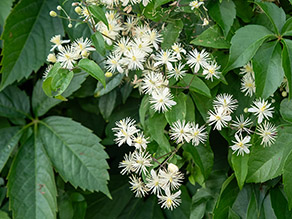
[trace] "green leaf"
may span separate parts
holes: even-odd
[[[7,127],[9,128],[4,128],[0,129],[0,137],[1,135],[0,142],[0,172],[1,172],[6,163],[9,158],[10,155],[14,149],[18,142],[22,134],[22,132],[18,131],[21,129],[18,127]]]
[[[238,0],[234,1],[234,2],[236,6],[236,16],[237,16],[242,19],[245,23],[249,23],[251,20],[254,14],[253,12],[253,8],[250,6],[250,2],[246,1],[236,1]]]
[[[200,168],[201,172],[203,175],[205,180],[206,180],[211,172],[213,167],[214,155],[210,147],[205,145],[199,144],[201,145],[195,146],[191,145],[193,144],[187,143],[183,148],[186,152],[190,153],[195,164]]]
[[[29,98],[24,91],[21,91],[18,87],[14,86],[10,86],[3,90],[0,94],[0,116],[11,118],[21,118],[30,117],[30,105]]]
[[[282,28],[281,33],[282,36],[291,36],[292,34],[292,18],[290,17],[285,23]]]
[[[247,25],[237,30],[231,40],[230,55],[227,67],[222,71],[227,72],[235,68],[240,67],[246,64],[255,54],[258,49],[262,44],[262,43],[270,37],[273,36],[273,33],[263,26],[259,25]]]
[[[187,74],[178,84],[178,85],[183,86],[188,86],[189,84],[189,88],[190,90],[203,95],[207,97],[211,98],[211,95],[210,90],[207,85],[203,82],[203,80],[198,77],[198,76],[190,74]]]
[[[290,152],[285,162],[283,170],[283,181],[285,193],[287,194],[287,197],[289,205],[289,210],[291,210],[292,208],[292,165],[292,152]]]
[[[6,23],[2,38],[4,41],[4,45],[2,53],[3,57],[2,62],[2,80],[0,90],[4,89],[8,85],[16,81],[20,81],[21,79],[30,75],[32,71],[36,72],[44,63],[51,47],[50,38],[54,35],[63,33],[62,25],[60,19],[53,18],[49,16],[49,11],[57,7],[59,1],[53,0],[22,0],[15,7],[8,17]]]
[[[43,115],[54,106],[58,104],[63,101],[57,99],[48,97],[44,92],[42,88],[42,80],[39,80],[36,84],[33,91],[32,98],[32,105],[33,111],[35,116],[41,116]],[[82,83],[84,82],[87,76],[87,74],[83,72],[79,73],[75,73],[73,78],[70,84],[66,90],[63,94],[64,97],[68,97],[74,92],[80,88]]]
[[[109,28],[108,20],[107,19],[105,15],[105,13],[101,7],[96,5],[90,5],[89,7],[89,11],[91,12],[94,17],[101,21]]]
[[[94,61],[84,58],[86,59],[81,59],[78,64],[78,65],[81,69],[85,71],[93,77],[98,80],[102,83],[105,88],[106,86],[106,85],[104,73],[100,67]]]
[[[282,64],[285,74],[286,77],[288,81],[289,90],[291,91],[292,89],[292,64],[291,66],[292,60],[292,41],[287,39],[283,39],[285,40],[282,40],[283,45],[282,58]],[[292,92],[289,92],[289,99],[291,99],[292,94],[291,94]]]
[[[172,0],[154,0],[154,9],[158,8],[158,7],[167,3],[171,1]]]
[[[1,9],[0,18],[0,26],[2,26],[3,28],[6,19],[10,12],[12,7],[13,0],[4,0],[0,1],[0,11]]]
[[[292,123],[292,100],[288,100],[286,97],[285,99],[283,99],[280,105],[280,113],[283,119],[288,122],[291,123]]]
[[[99,97],[106,94],[110,92],[115,88],[120,85],[121,82],[124,76],[124,74],[118,74],[107,80],[106,85],[106,87],[102,86],[102,84],[100,83],[98,83],[96,88],[94,92],[94,96],[97,97]]]
[[[270,194],[272,207],[274,211],[277,218],[292,218],[292,211],[289,211],[287,200],[284,195],[282,191],[278,188],[280,187],[277,187],[270,190]],[[287,193],[287,196],[290,201],[291,201],[291,194]],[[287,182],[283,181],[284,185],[284,189]],[[291,184],[290,182],[287,183]]]
[[[237,156],[237,155],[233,153],[231,157],[231,161],[234,172],[238,183],[239,188],[242,189],[248,172],[248,166],[249,154],[245,154],[244,156]]]
[[[40,139],[36,132],[19,150],[12,164],[8,178],[8,195],[10,204],[13,214],[13,218],[29,218],[33,219],[44,218],[56,218],[57,204],[56,198],[57,194],[54,176],[53,169],[44,149]]]
[[[186,121],[195,121],[195,108],[194,103],[190,95],[187,95],[186,106],[186,115],[185,117]]]
[[[172,23],[169,23],[166,27],[162,34],[163,36],[163,41],[161,45],[162,49],[170,49],[172,45],[176,42],[178,37],[179,37],[181,30],[182,32],[183,26],[184,26],[182,21],[180,20],[176,20]]]
[[[145,120],[146,114],[150,107],[149,97],[150,96],[146,95],[142,98],[141,104],[139,108],[139,114],[140,122],[143,127],[145,126]]]
[[[70,181],[74,188],[78,186],[83,189],[86,189],[90,191],[100,191],[110,197],[110,194],[107,187],[107,180],[110,178],[107,171],[108,167],[106,160],[108,156],[104,150],[102,145],[98,142],[101,140],[88,129],[76,122],[75,122],[68,118],[55,116],[53,117],[49,117],[42,121],[39,132],[46,150],[54,166],[65,181]]]
[[[255,2],[263,11],[267,16],[272,24],[274,28],[275,33],[279,34],[280,33],[282,28],[285,23],[286,19],[286,15],[283,9],[278,7],[277,5],[271,2]]]
[[[105,120],[108,120],[114,109],[116,102],[117,93],[116,90],[113,91],[107,94],[102,96],[99,100],[99,108],[102,115]]]
[[[105,56],[106,52],[105,43],[104,39],[101,33],[99,32],[95,32],[91,37],[92,42],[95,47],[96,50],[103,56]]]
[[[253,62],[253,67],[255,74],[255,79],[256,91],[256,95],[266,99],[274,93],[282,83],[284,75],[284,71],[281,64],[281,45],[276,42],[269,42],[271,43],[266,43],[262,45],[254,57]]]
[[[7,215],[9,214],[4,211],[1,211],[0,209],[0,218],[3,219],[9,219],[11,218]]]
[[[70,83],[74,75],[74,73],[73,72],[66,69],[59,69],[58,74],[54,76],[51,82],[51,87],[53,90],[53,91],[57,92],[56,96],[58,96],[60,95],[66,90]]]
[[[207,47],[222,49],[227,49],[230,47],[230,43],[224,39],[224,37],[222,31],[218,25],[214,25],[205,30],[204,32],[199,35],[193,40],[190,43],[194,45],[200,46]]]
[[[186,102],[187,96],[183,93],[181,93],[174,97],[174,101],[176,102],[176,105],[172,107],[169,111],[165,112],[165,117],[168,123],[171,124],[174,122],[176,122],[178,120],[185,120],[186,114]]]
[[[229,208],[232,207],[232,206],[238,195],[239,189],[237,185],[237,183],[233,174],[223,183],[219,197],[217,201],[216,206],[213,212],[214,216],[212,217],[215,219],[227,218],[227,217],[229,213]]]
[[[253,145],[253,149],[250,154],[250,158],[248,164],[249,168],[248,169],[248,173],[246,181],[249,183],[251,182],[258,183],[264,182],[268,180],[272,179],[282,174],[284,163],[288,155],[291,150],[292,138],[292,126],[282,126],[278,128],[278,135],[275,143],[270,146],[272,147],[265,148],[260,144],[261,140],[259,138]]]
[[[225,38],[226,38],[228,34],[236,16],[236,12],[235,5],[232,0],[225,0],[220,3],[218,2],[211,4],[210,3],[211,7],[209,10],[210,15],[213,20],[222,28]]]
[[[210,98],[206,98],[205,96],[198,94],[192,92],[191,95],[197,108],[201,115],[204,120],[207,121],[208,113],[209,109],[211,109],[213,105],[212,103],[212,99]]]
[[[146,120],[146,125],[149,131],[151,138],[156,141],[159,145],[166,153],[171,151],[171,148],[169,142],[164,133],[164,130],[167,124],[167,122],[164,116],[164,114],[155,114],[153,117]]]

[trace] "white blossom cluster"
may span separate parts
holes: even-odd
[[[255,75],[253,69],[252,63],[250,62],[248,63],[240,69],[240,74],[244,75],[243,76],[241,80],[241,90],[244,94],[245,92],[245,96],[250,96],[250,97],[254,95],[256,90],[255,81]]]
[[[155,159],[146,151],[148,140],[140,130],[136,128],[135,120],[129,118],[125,118],[120,121],[116,122],[116,127],[113,128],[116,143],[120,146],[125,143],[130,146],[134,146],[135,150],[124,156],[124,160],[119,164],[119,168],[122,168],[121,173],[122,175],[126,174],[130,175],[130,189],[134,192],[136,197],[145,197],[148,193],[157,195],[159,204],[161,204],[161,207],[173,210],[175,208],[179,205],[181,201],[180,197],[181,191],[179,189],[183,181],[184,177],[175,164],[169,163],[165,169],[165,165],[161,164],[158,167],[154,168],[154,163]]]

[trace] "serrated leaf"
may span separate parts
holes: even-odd
[[[176,102],[176,106],[175,104],[171,109],[166,112],[165,113],[165,117],[168,123],[171,124],[179,120],[185,120],[186,114],[186,102],[187,96],[183,93],[181,93],[176,96],[175,96],[173,100]]]
[[[172,45],[176,42],[178,37],[179,37],[181,30],[182,32],[183,26],[184,26],[182,21],[180,20],[176,20],[171,23],[168,24],[162,34],[163,36],[163,41],[161,44],[162,49],[170,49]]]
[[[7,127],[9,128],[4,128],[0,129],[0,137],[1,135],[0,142],[0,172],[1,172],[6,163],[9,158],[10,155],[14,149],[18,142],[22,134],[23,133],[19,132],[20,128],[18,127]]]
[[[39,80],[36,84],[33,91],[32,98],[32,105],[33,111],[35,116],[41,116],[43,115],[50,109],[54,106],[63,101],[61,101],[61,100],[49,97],[45,94],[42,88],[42,80]],[[87,76],[87,74],[83,72],[79,73],[75,73],[73,78],[70,84],[66,90],[63,94],[64,97],[69,97],[72,93],[80,88],[82,83],[84,82]]]
[[[91,37],[92,42],[95,47],[96,50],[103,56],[105,56],[106,52],[105,43],[104,39],[101,33],[99,32],[95,32]]]
[[[68,118],[63,117],[53,116],[54,117],[49,117],[42,121],[39,130],[40,135],[45,148],[54,166],[65,181],[69,181],[75,187],[79,186],[80,188],[89,190],[90,191],[100,191],[110,197],[110,194],[107,187],[107,183],[109,176],[107,170],[109,168],[106,160],[108,156],[100,143],[100,139],[96,136],[88,129],[76,122],[75,122]]]
[[[274,178],[282,174],[284,163],[288,155],[291,150],[292,138],[292,126],[282,126],[278,128],[278,135],[275,143],[270,146],[272,147],[265,148],[260,144],[261,140],[259,138],[253,145],[253,149],[250,154],[250,158],[248,164],[249,167],[246,181],[249,182],[260,183]]]
[[[98,105],[101,113],[104,119],[107,120],[108,120],[114,109],[116,102],[117,93],[116,90],[113,91],[107,94],[100,97]]]
[[[288,84],[289,90],[292,90],[292,54],[292,41],[287,39],[283,39],[285,40],[282,40],[283,45],[282,58],[282,64],[285,74],[286,77],[288,81]],[[291,99],[292,94],[291,94],[292,92],[289,92],[289,99]]]
[[[286,15],[283,9],[278,7],[277,5],[271,2],[255,2],[264,12],[267,16],[272,24],[274,28],[275,33],[279,34],[282,28],[285,23],[286,19]]]
[[[209,5],[211,5],[211,7],[209,10],[210,15],[213,20],[222,28],[225,37],[225,39],[228,34],[236,16],[236,12],[235,5],[232,0],[225,0],[221,3],[217,2]]]
[[[34,134],[38,136],[32,136],[19,150],[12,164],[8,177],[8,196],[13,214],[13,218],[29,218],[33,219],[44,218],[52,219],[56,218],[57,204],[56,198],[57,194],[54,176],[53,169],[37,133]]]
[[[253,67],[255,75],[256,95],[265,99],[266,99],[274,93],[282,83],[284,75],[284,71],[281,64],[281,45],[277,42],[264,43],[257,52],[253,59]]]
[[[190,43],[194,45],[208,47],[222,49],[227,49],[230,47],[230,43],[227,41],[225,39],[223,35],[222,31],[218,25],[214,25],[205,30],[204,32],[199,35],[193,40]]]
[[[101,7],[96,5],[90,5],[89,7],[89,11],[91,12],[94,17],[101,21],[109,28],[108,20],[107,19],[105,15],[105,13]]]
[[[78,66],[79,67],[83,70],[85,71],[93,77],[98,80],[102,83],[105,88],[106,86],[106,85],[104,73],[100,67],[94,61],[84,58],[79,61]]]
[[[280,113],[283,119],[288,122],[291,123],[292,123],[292,100],[288,100],[286,97],[285,99],[283,99],[280,105]]]
[[[273,36],[273,33],[263,26],[259,25],[247,25],[237,30],[231,40],[230,55],[227,67],[222,71],[227,72],[235,68],[240,67],[246,64],[255,54],[258,49],[262,44],[264,41]]]
[[[239,188],[242,189],[248,172],[248,166],[249,154],[245,154],[244,156],[237,156],[237,155],[233,153],[231,157],[231,161],[232,165],[237,181]]]
[[[32,71],[37,71],[44,63],[51,47],[50,38],[54,35],[63,33],[62,25],[60,19],[53,18],[48,15],[50,11],[58,6],[58,0],[22,0],[15,7],[8,17],[6,23],[2,38],[4,42],[2,56],[3,54],[2,65],[2,73],[1,90],[16,81],[20,81],[21,79],[30,75]]]
[[[112,77],[113,78],[108,79],[106,83],[106,87],[102,86],[102,84],[100,83],[98,83],[96,88],[94,92],[94,96],[97,97],[99,97],[108,93],[118,86],[121,82],[124,76],[123,74],[118,74]]]
[[[10,86],[0,92],[0,116],[11,118],[21,118],[30,117],[30,105],[29,98],[24,91],[21,91],[18,87],[14,86]]]

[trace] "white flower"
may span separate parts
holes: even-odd
[[[236,141],[231,141],[235,144],[231,146],[230,146],[233,151],[235,152],[233,152],[234,154],[237,150],[237,157],[239,154],[244,156],[244,153],[249,154],[250,152],[248,148],[248,147],[252,145],[250,144],[249,143],[251,138],[249,137],[251,136],[245,136],[244,138],[240,135],[235,134],[235,137]]]
[[[250,61],[249,63],[248,63],[244,66],[241,68],[240,69],[240,74],[248,75],[254,78],[254,74],[253,67]]]
[[[233,123],[231,125],[237,129],[236,133],[240,133],[240,134],[244,131],[250,134],[251,132],[251,130],[247,127],[250,126],[251,126],[253,122],[251,120],[248,116],[246,119],[247,120],[245,120],[243,115],[241,114],[239,118],[237,117],[236,116],[236,121],[233,121]]]
[[[167,51],[162,50],[153,58],[157,61],[154,65],[155,67],[161,65],[166,65],[168,70],[169,70],[169,71],[173,69],[173,67],[171,63],[172,62],[178,61],[175,59],[177,58],[175,58],[170,50],[165,50]]]
[[[140,177],[136,178],[133,174],[130,178],[131,181],[129,182],[131,185],[131,190],[135,193],[135,197],[145,197],[143,196],[147,195],[148,189],[142,181]]]
[[[70,70],[74,67],[74,63],[75,65],[77,59],[79,59],[79,54],[74,48],[70,46],[68,46],[61,48],[61,49],[57,56],[57,62],[60,62],[62,67]]]
[[[174,43],[172,46],[173,53],[175,54],[177,59],[180,60],[182,59],[181,54],[181,53],[186,54],[186,50],[182,48],[180,43]]]
[[[77,52],[82,53],[84,51],[88,52],[91,51],[95,51],[95,48],[92,47],[92,45],[91,41],[87,38],[83,39],[83,37],[82,37],[78,39],[73,43],[72,47],[73,46]]]
[[[147,145],[147,143],[150,143],[147,141],[148,139],[147,137],[146,139],[143,133],[138,133],[137,136],[133,136],[133,144],[136,148],[137,149],[146,149]]]
[[[274,108],[269,106],[272,105],[266,101],[265,100],[260,98],[252,103],[255,105],[248,109],[248,112],[251,112],[255,114],[258,118],[258,123],[260,124],[263,120],[264,118],[269,119],[269,117],[272,117],[273,109]]]
[[[116,70],[120,73],[123,73],[124,71],[121,65],[122,64],[121,62],[120,55],[118,54],[112,54],[108,56],[106,62],[105,62],[107,66],[107,70],[111,72],[115,72]]]
[[[206,141],[207,137],[207,132],[205,131],[206,127],[204,126],[199,127],[199,124],[195,124],[194,122],[190,124],[190,134],[191,140],[193,145],[196,146],[200,144],[198,143],[204,143]]]
[[[53,66],[54,65],[49,64],[51,65],[48,65],[48,66],[45,70],[43,74],[43,80],[47,80],[45,79],[47,78],[49,73]]]
[[[213,61],[212,63],[205,66],[202,74],[205,75],[205,79],[211,79],[211,81],[213,81],[213,77],[217,78],[217,79],[219,78],[219,74],[221,74],[221,72],[219,72],[220,66],[218,66],[216,62]]]
[[[135,125],[135,120],[131,119],[128,117],[125,119],[123,119],[115,123],[117,127],[111,129],[115,132],[116,139],[115,137],[115,140],[119,147],[120,146],[126,142],[129,146],[132,146],[132,137],[136,132],[137,134],[138,130]]]
[[[182,182],[184,178],[183,174],[179,171],[174,171],[164,170],[160,169],[158,174],[160,178],[163,189],[166,190],[167,188],[171,188],[169,189],[174,190],[181,186]]]
[[[169,172],[174,173],[178,172],[179,170],[179,169],[175,164],[171,163],[169,163],[167,169]]]
[[[54,45],[53,45],[51,50],[49,51],[52,51],[56,48],[58,48],[59,52],[63,47],[62,44],[68,43],[71,41],[69,40],[61,40],[61,35],[57,35],[53,36],[50,40],[50,42],[56,44]]]
[[[191,129],[190,124],[185,122],[185,120],[181,121],[179,120],[175,122],[170,126],[170,136],[172,140],[176,140],[176,142],[177,144],[186,142],[190,142],[191,138],[190,133]]]
[[[144,41],[140,38],[137,37],[135,38],[131,41],[130,41],[129,45],[130,47],[141,51],[147,54],[151,53],[152,51],[152,47],[151,49],[150,42],[148,41]]]
[[[122,58],[121,63],[128,66],[128,69],[133,70],[139,69],[143,70],[144,69],[143,64],[145,61],[145,53],[138,49],[132,48],[132,49],[125,52],[124,55],[126,57]]]
[[[172,100],[173,98],[172,94],[171,94],[169,89],[167,88],[162,89],[164,90],[159,90],[159,92],[153,92],[152,96],[150,98],[150,103],[154,105],[150,106],[156,111],[159,112],[163,112],[167,111],[174,105],[176,105],[176,102]]]
[[[216,96],[215,101],[214,99],[213,103],[216,108],[223,107],[224,111],[225,109],[227,113],[232,113],[237,107],[237,103],[239,102],[235,99],[233,99],[233,96],[229,94],[223,93],[225,94],[220,94]]]
[[[197,9],[202,5],[205,3],[201,1],[200,3],[198,0],[194,0],[196,1],[191,1],[189,4],[189,5],[191,8],[191,10]]]
[[[133,154],[133,158],[134,162],[133,167],[134,172],[140,175],[141,175],[141,173],[145,174],[148,173],[147,167],[148,167],[152,166],[151,162],[152,160],[151,156],[148,152],[140,150],[139,151],[135,150]]]
[[[272,124],[266,121],[264,121],[264,123],[258,126],[256,134],[257,134],[262,138],[261,145],[264,144],[264,147],[269,146],[274,143],[277,136],[277,131],[276,127]]]
[[[210,60],[209,55],[204,49],[200,52],[197,51],[197,49],[192,50],[194,51],[189,52],[187,59],[188,60],[187,63],[191,68],[195,66],[194,71],[196,74],[200,69],[200,67],[204,67],[208,65],[208,61]]]
[[[150,1],[151,0],[143,0],[142,3],[144,7],[146,7]]]
[[[83,21],[87,21],[90,17],[90,14],[86,7],[83,7],[82,5],[81,13],[81,17],[84,18]]]
[[[149,73],[144,75],[142,82],[142,84],[141,88],[142,88],[144,93],[149,94],[153,94],[153,93],[158,91],[158,89],[162,89],[168,85],[168,81],[166,80],[164,80],[164,76],[160,73],[151,72]]]
[[[162,42],[162,38],[161,34],[158,33],[156,29],[152,29],[152,30],[149,29],[143,37],[144,40],[149,41],[156,50],[158,50],[159,46],[159,42],[160,43]]]
[[[181,202],[181,200],[179,196],[181,195],[181,191],[180,190],[177,192],[173,194],[171,194],[169,189],[166,189],[165,191],[165,195],[158,195],[159,200],[158,201],[159,204],[163,204],[161,206],[161,208],[165,208],[173,210],[174,208],[178,207]]]
[[[120,39],[118,40],[120,41],[117,41],[114,47],[114,53],[120,55],[120,56],[124,54],[126,51],[130,49],[128,45],[129,43],[129,39],[127,36],[126,38],[124,37]]]
[[[128,34],[129,32],[133,32],[133,31],[135,28],[138,22],[138,21],[135,17],[129,16],[128,15],[126,22],[124,22],[124,30],[125,34]]]
[[[241,92],[245,93],[245,96],[249,95],[251,97],[255,92],[256,91],[255,82],[254,78],[249,74],[247,74],[243,76],[241,80]]]
[[[133,166],[135,162],[133,158],[133,153],[132,155],[130,151],[129,155],[125,154],[124,156],[124,160],[123,161],[119,163],[119,168],[124,168],[121,171],[121,173],[122,175],[127,174],[131,173],[129,172],[133,172],[135,171],[133,167]]]
[[[152,192],[150,193],[156,194],[157,194],[157,195],[161,193],[161,190],[162,186],[163,186],[159,177],[154,169],[153,168],[150,172],[150,176],[149,174],[146,179],[147,183],[146,182],[146,187],[150,189],[148,190],[152,190]]]
[[[209,116],[208,121],[210,124],[211,125],[215,123],[216,123],[214,129],[216,129],[220,131],[223,127],[227,126],[227,122],[231,120],[231,116],[227,114],[224,108],[220,107],[219,108],[215,108],[215,112],[211,111],[208,112]]]
[[[177,64],[175,64],[175,66],[172,70],[168,72],[168,76],[169,78],[173,77],[177,80],[181,79],[182,78],[186,75],[186,70],[184,70],[182,69],[186,66],[180,62],[177,67]]]

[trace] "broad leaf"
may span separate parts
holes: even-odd
[[[63,101],[61,101],[61,100],[49,97],[45,94],[42,88],[42,83],[43,83],[40,79],[36,84],[33,91],[32,98],[32,105],[33,111],[35,116],[41,116],[43,115],[54,106]],[[69,97],[72,93],[80,88],[82,83],[84,82],[88,74],[84,73],[75,73],[73,78],[70,84],[66,90],[63,94],[64,97]]]
[[[110,178],[107,171],[108,167],[106,160],[108,157],[101,144],[99,143],[100,139],[96,136],[88,129],[76,122],[75,122],[68,118],[54,116],[56,117],[49,117],[42,121],[40,127],[39,132],[46,150],[54,166],[65,181],[70,181],[74,188],[78,186],[89,191],[100,191],[110,197],[110,196],[107,186],[107,180]]]
[[[288,122],[291,123],[292,123],[292,100],[288,100],[286,97],[285,99],[283,99],[280,105],[280,113],[283,119]]]
[[[145,120],[146,114],[150,107],[149,96],[147,95],[145,95],[142,99],[139,110],[139,114],[140,122],[143,127],[145,126]]]
[[[18,127],[11,127],[7,128],[4,128],[0,129],[0,137],[1,135],[0,142],[0,173],[9,158],[10,155],[14,149],[18,142],[20,138],[22,133],[19,130],[21,129]]]
[[[0,116],[11,118],[21,118],[30,117],[30,107],[29,98],[24,91],[21,91],[18,87],[14,86],[10,86],[3,90],[0,94]]]
[[[54,176],[53,169],[44,149],[39,136],[35,133],[36,136],[32,136],[19,150],[12,164],[8,178],[8,196],[13,214],[13,218],[29,218],[33,219],[44,218],[56,218],[57,204],[56,198],[57,194]]]
[[[99,97],[106,94],[110,92],[115,88],[120,85],[121,82],[124,76],[123,74],[118,74],[114,76],[106,81],[106,87],[103,86],[102,83],[99,82],[97,85],[96,90],[95,88],[94,95],[95,97]]]
[[[248,166],[249,154],[245,154],[244,156],[237,156],[237,155],[233,153],[231,159],[232,166],[238,183],[239,188],[242,189],[248,172]]]
[[[93,77],[98,80],[102,83],[105,88],[106,86],[106,85],[104,73],[100,67],[94,61],[84,58],[86,59],[81,59],[78,64],[78,67],[85,71]]]
[[[101,21],[109,28],[108,20],[107,19],[105,15],[105,13],[101,7],[96,5],[90,5],[89,8],[90,11],[94,17]]]
[[[278,135],[275,143],[270,146],[272,147],[265,148],[260,144],[261,140],[259,138],[253,145],[253,149],[250,154],[250,158],[248,164],[249,168],[248,171],[247,182],[261,183],[274,178],[282,174],[284,163],[288,155],[291,150],[292,138],[292,126],[282,126],[278,128]]]
[[[211,6],[211,8],[209,10],[210,15],[213,20],[222,28],[225,38],[226,38],[228,34],[236,16],[236,12],[235,5],[232,0],[225,0],[220,3],[218,2],[210,4]]]
[[[180,93],[180,94],[174,97],[174,101],[176,102],[176,106],[175,104],[171,109],[166,112],[165,113],[165,117],[168,123],[171,124],[174,122],[176,122],[178,120],[185,120],[186,114],[186,101],[187,97],[184,93]]]
[[[274,28],[275,33],[279,34],[280,33],[282,28],[285,23],[286,19],[286,15],[283,9],[278,7],[277,5],[271,2],[256,2],[257,5],[262,9],[269,19],[272,24]]]
[[[281,31],[281,35],[286,36],[291,36],[292,32],[292,18],[290,17],[283,26]]]
[[[193,40],[190,43],[194,45],[208,47],[222,49],[227,49],[230,47],[230,43],[224,39],[224,37],[222,33],[222,31],[218,25],[214,25],[205,30],[204,32],[199,35]]]
[[[190,95],[187,95],[186,106],[186,115],[185,117],[186,121],[195,121],[195,106],[193,101]]]
[[[95,47],[96,50],[103,56],[105,56],[106,52],[105,43],[104,39],[101,33],[99,32],[95,32],[91,37],[92,42]]]
[[[253,60],[253,68],[255,73],[256,95],[266,99],[274,93],[282,83],[284,75],[284,71],[281,64],[281,45],[276,42],[269,43],[265,43],[257,52]]]
[[[289,211],[287,200],[281,189],[280,189],[277,187],[270,190],[270,195],[272,207],[278,219],[279,218],[292,218],[292,211]],[[290,201],[291,201],[291,194],[287,193],[287,196]],[[285,181],[284,183],[284,188],[285,186]]]
[[[284,189],[287,195],[289,206],[289,210],[291,210],[292,208],[292,153],[291,151],[287,158],[284,165],[283,172],[283,179]]]
[[[4,24],[4,23],[11,10],[12,6],[13,0],[3,0],[1,1],[0,2],[0,8],[1,12],[0,15],[0,26],[2,26],[3,28]]]
[[[182,21],[180,20],[176,20],[172,23],[169,23],[166,27],[162,34],[163,36],[163,41],[161,44],[162,49],[170,49],[172,45],[176,42],[178,37],[179,37],[181,30],[182,32],[183,26],[184,26]]]
[[[230,54],[228,65],[224,70],[224,72],[227,72],[235,68],[240,67],[246,64],[254,55],[263,42],[273,35],[273,33],[263,26],[259,25],[248,25],[246,26],[241,28],[237,30],[231,41]]]
[[[107,120],[108,120],[114,109],[116,102],[117,93],[116,90],[113,91],[107,94],[100,97],[98,105],[101,113],[104,119]]]
[[[0,90],[5,88],[8,85],[16,81],[20,81],[21,79],[30,75],[32,71],[37,71],[44,63],[51,47],[50,38],[55,34],[62,34],[63,32],[62,25],[60,19],[55,19],[49,16],[50,11],[58,6],[58,0],[22,0],[15,7],[8,17],[6,21],[5,29],[3,33],[2,38],[4,41],[2,65],[2,78]]]
[[[282,40],[283,45],[282,60],[282,64],[285,74],[286,77],[288,81],[289,90],[291,91],[292,89],[292,53],[292,41],[287,39],[283,39],[285,40]],[[292,92],[289,92],[289,99],[291,99],[292,94],[291,94]]]

